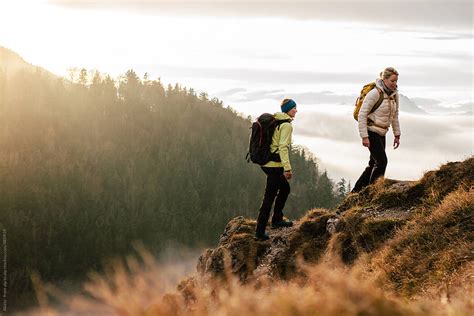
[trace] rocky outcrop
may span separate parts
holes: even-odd
[[[474,157],[461,162],[448,163],[437,170],[426,173],[423,178],[417,181],[399,181],[386,179],[366,188],[358,194],[351,194],[334,210],[317,209],[309,211],[304,217],[296,221],[293,227],[274,230],[268,229],[270,241],[254,241],[255,221],[241,217],[236,217],[228,223],[216,248],[206,250],[199,259],[197,270],[201,276],[212,277],[225,276],[227,270],[239,277],[242,283],[260,278],[284,280],[299,275],[298,260],[305,262],[317,262],[329,248],[329,244],[333,245],[330,249],[346,264],[351,264],[364,253],[372,253],[384,246],[407,224],[416,225],[438,208],[449,194],[457,190],[470,193],[474,185]],[[459,211],[456,220],[466,222],[472,227],[472,215],[464,209]],[[460,235],[468,242],[472,235]]]
[[[316,261],[323,253],[330,236],[326,229],[326,222],[331,216],[330,211],[320,210],[313,210],[300,220],[295,222],[294,226],[289,228],[271,229],[267,231],[270,237],[269,241],[258,241],[254,239],[256,222],[242,217],[237,217],[230,221],[220,239],[218,246],[214,249],[208,249],[199,259],[197,267],[198,272],[203,275],[208,274],[215,276],[224,275],[226,260],[232,273],[238,275],[241,281],[245,282],[251,277],[264,276],[268,278],[286,279],[292,276],[297,270],[296,260],[300,257],[309,262]]]

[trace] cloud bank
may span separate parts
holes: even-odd
[[[435,168],[447,161],[462,160],[473,155],[474,151],[474,129],[472,116],[436,116],[401,113],[400,120],[402,134],[400,149],[392,150],[393,135],[391,131],[387,134],[387,153],[389,161],[389,166],[387,170],[387,177],[398,179],[409,179],[414,180],[420,177],[424,171]],[[313,112],[301,111],[294,122],[295,140],[304,142],[313,153],[320,159],[320,163],[323,168],[327,168],[333,179],[347,178],[353,185],[369,160],[368,150],[361,145],[356,122],[349,111],[340,111],[336,113],[319,109]]]
[[[172,73],[177,76],[186,77],[238,80],[248,82],[286,84],[290,82],[293,84],[325,84],[330,83],[339,84],[359,82],[364,82],[368,80],[375,80],[376,74],[349,72],[340,73],[334,72],[302,71],[295,70],[295,71],[263,69],[239,68],[228,67],[224,68],[188,67],[164,65],[150,65],[148,69],[155,68],[160,73]],[[406,72],[400,74],[400,80],[403,80],[403,84],[412,86],[449,87],[456,87],[463,86],[472,81],[472,73],[471,69],[462,69],[454,68],[448,65],[444,66],[436,66],[432,65],[428,66],[423,65],[410,67]]]

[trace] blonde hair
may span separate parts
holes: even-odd
[[[395,68],[391,67],[386,67],[380,74],[380,78],[384,79],[388,79],[390,76],[395,75],[399,75],[398,71]]]

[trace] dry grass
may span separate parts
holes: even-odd
[[[474,228],[473,224],[474,204],[474,190],[465,191],[462,187],[447,196],[439,206],[435,208],[429,216],[416,218],[407,225],[390,240],[372,261],[372,269],[379,271],[386,284],[393,284],[396,290],[406,296],[411,296],[433,286],[446,283],[454,273],[468,263],[474,261]]]
[[[380,181],[357,195],[350,195],[338,209],[344,211],[338,232],[330,236],[325,229],[325,223],[332,213],[321,209],[308,212],[292,229],[271,233],[275,242],[260,243],[253,240],[255,222],[239,216],[230,222],[220,240],[220,246],[200,257],[198,273],[181,281],[173,268],[159,266],[150,254],[140,248],[140,259],[130,258],[117,262],[108,269],[104,275],[92,274],[81,295],[66,297],[51,285],[42,284],[38,276],[33,276],[41,308],[30,313],[36,315],[144,315],[365,315],[474,315],[473,283],[474,279],[474,223],[473,158],[461,163],[450,163],[414,182]],[[255,272],[266,262],[281,265],[260,274]],[[51,297],[62,304],[52,306]]]
[[[41,307],[29,315],[112,315],[129,316],[140,315],[144,316],[161,315],[334,315],[469,315],[472,310],[472,298],[458,296],[448,300],[433,296],[428,299],[424,297],[410,301],[401,298],[392,292],[380,289],[367,273],[366,267],[359,264],[349,269],[327,252],[318,265],[307,265],[300,262],[301,269],[305,271],[305,278],[295,278],[287,282],[261,279],[244,285],[227,269],[225,282],[201,278],[188,278],[179,285],[178,290],[169,291],[171,269],[159,268],[149,254],[142,252],[141,264],[138,260],[129,258],[126,262],[118,262],[104,275],[91,275],[91,280],[85,285],[86,295],[77,295],[71,298],[60,297],[63,306],[54,308],[48,306],[46,297],[61,295],[50,285],[40,285]],[[463,285],[465,291],[466,283],[461,281],[457,286]],[[472,271],[463,273],[472,276]]]

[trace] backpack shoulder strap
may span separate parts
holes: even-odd
[[[378,87],[377,86],[375,87],[379,93],[379,98],[375,104],[372,108],[370,112],[371,113],[375,112],[382,103],[384,98],[384,94],[382,90]]]
[[[280,126],[281,125],[284,123],[291,123],[291,120],[289,119],[285,119],[287,120],[278,120],[276,123],[276,125],[279,130]]]

